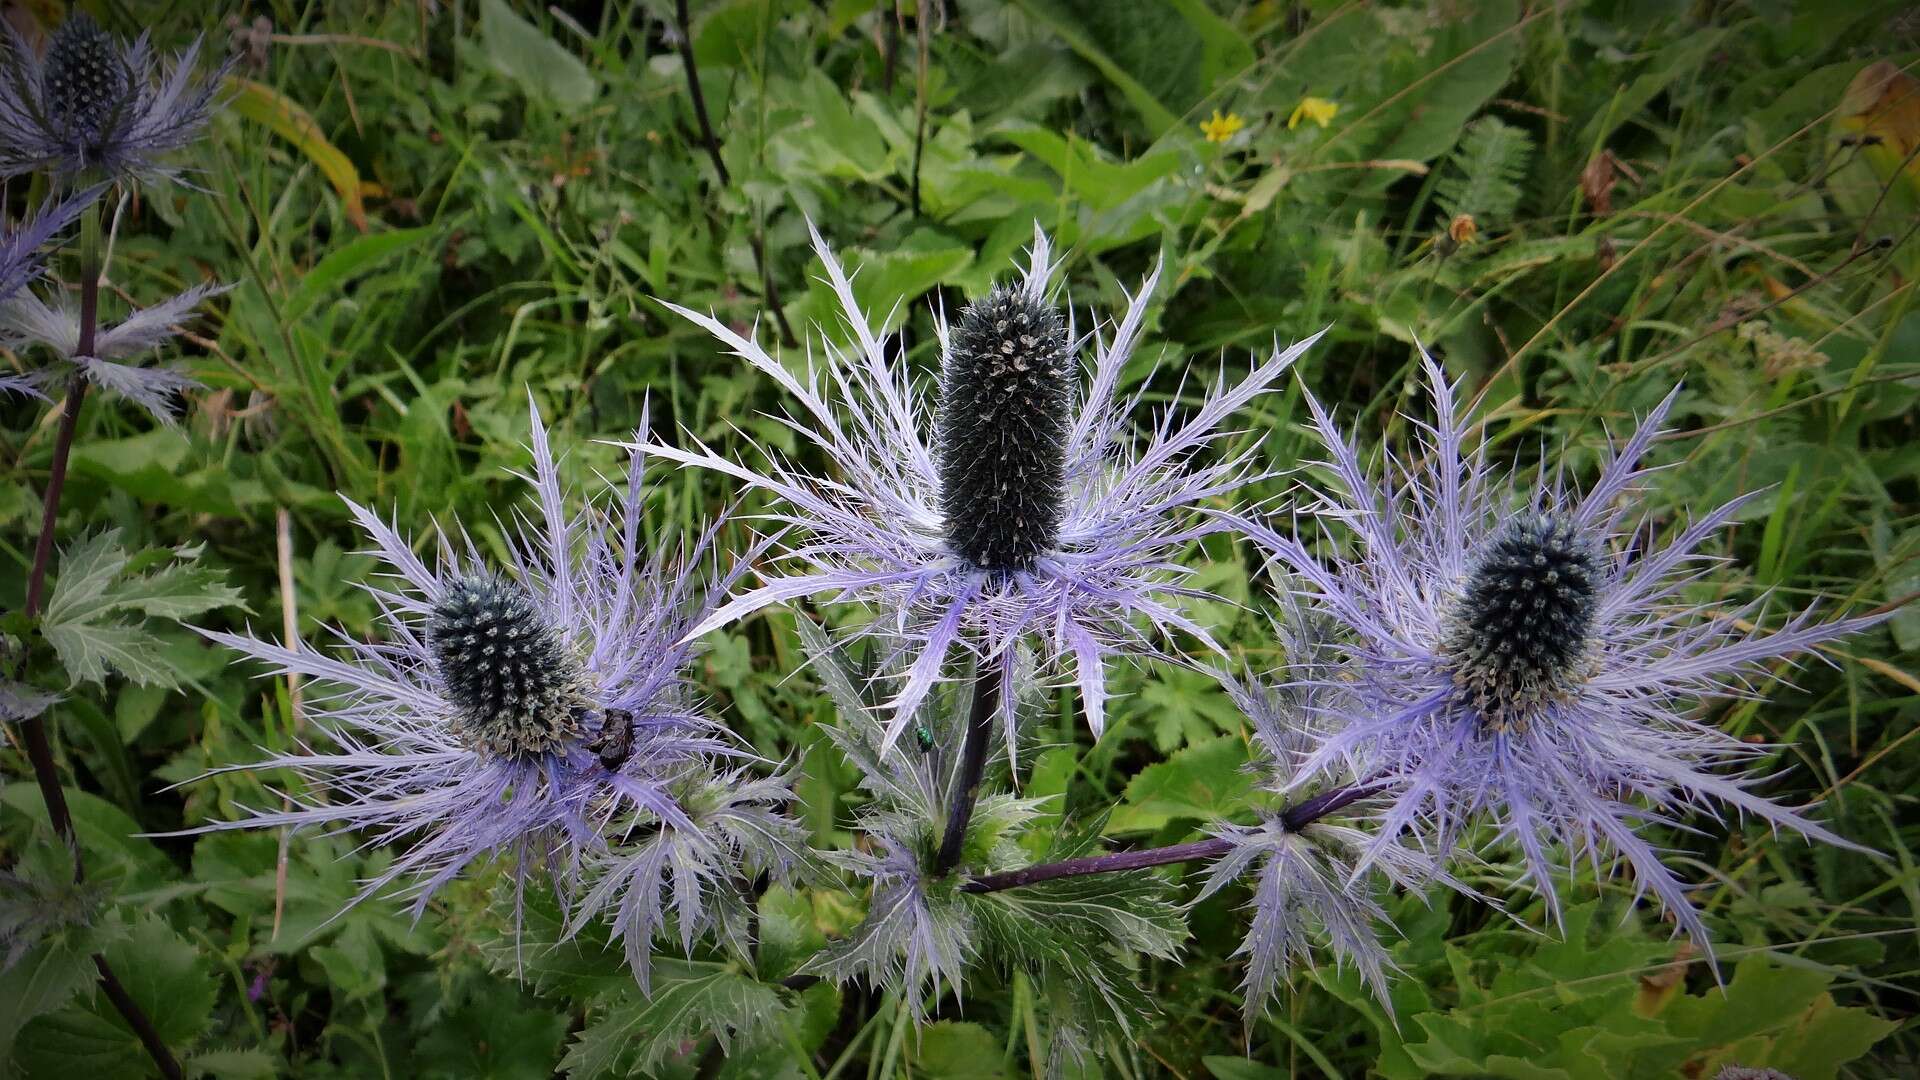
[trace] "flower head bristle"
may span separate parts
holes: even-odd
[[[1563,516],[1528,512],[1512,518],[1470,565],[1465,587],[1448,614],[1443,652],[1452,666],[1455,681],[1473,693],[1486,722],[1497,729],[1522,724],[1528,711],[1566,692],[1582,678],[1597,595],[1604,571],[1599,547]]]
[[[955,552],[982,570],[1026,570],[1058,537],[1065,501],[1065,445],[1072,403],[1069,335],[1062,315],[1028,287],[1004,286],[964,310],[954,332],[942,374],[937,439],[941,505],[949,543]]]
[[[448,697],[458,709],[453,731],[472,747],[502,756],[523,756],[553,752],[563,741],[582,736],[581,716],[587,709],[581,669],[562,636],[543,619],[531,594],[521,585],[501,578],[475,575],[453,579],[434,606],[428,626],[428,639]]]
[[[43,96],[53,120],[71,135],[86,138],[99,134],[125,102],[130,77],[113,37],[85,13],[77,13],[66,20],[51,39],[44,61]]]

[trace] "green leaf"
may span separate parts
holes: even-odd
[[[176,621],[222,607],[243,606],[241,592],[224,584],[223,574],[185,562],[192,554],[150,552],[133,561],[121,546],[119,529],[112,529],[84,538],[63,552],[59,574],[42,621],[43,633],[58,655],[72,683],[102,683],[110,672],[117,672],[141,685],[172,686],[181,677],[167,651],[168,641],[136,621],[106,621],[117,612]],[[138,573],[148,564],[177,557],[149,573]]]
[[[120,530],[115,528],[85,537],[62,551],[54,584],[43,612],[43,622],[49,626],[83,621],[112,607],[104,598],[108,587],[128,562],[128,557],[120,542]]]
[[[359,237],[331,251],[301,277],[299,284],[286,303],[283,318],[289,322],[297,321],[339,287],[356,276],[369,271],[397,253],[425,245],[437,232],[431,226],[390,230]]]
[[[195,1055],[183,1064],[187,1074],[193,1077],[205,1077],[211,1080],[271,1080],[281,1073],[281,1062],[275,1056],[260,1050],[222,1050],[210,1051]]]
[[[105,954],[127,993],[146,1015],[161,1039],[178,1053],[193,1042],[209,1024],[216,996],[215,982],[197,948],[156,917],[148,916],[135,923],[127,937],[106,947]],[[20,1034],[18,1060],[29,1074],[123,1076],[146,1075],[149,1060],[145,1048],[103,992],[88,1000],[31,1021]]]
[[[125,889],[154,888],[178,876],[172,862],[149,841],[137,835],[141,827],[122,810],[98,796],[72,788],[63,788],[77,836],[88,861],[89,878],[115,872],[126,875]],[[37,783],[19,780],[0,789],[0,802],[43,828],[48,814]]]
[[[106,931],[74,926],[47,935],[10,966],[0,966],[0,1062],[9,1061],[18,1032],[30,1021],[64,1006],[74,995],[98,978],[90,956],[111,938],[113,930],[125,930],[116,923]]]
[[[918,1042],[909,1058],[916,1075],[924,1075],[935,1080],[995,1080],[1006,1075],[1002,1067],[1003,1054],[993,1035],[978,1024],[947,1021],[939,1021],[928,1025],[918,1033]]]
[[[1221,736],[1187,746],[1166,760],[1141,770],[1128,784],[1122,800],[1107,822],[1106,833],[1117,834],[1157,831],[1175,821],[1208,821],[1224,818],[1245,808],[1255,778],[1243,768],[1247,762],[1247,745],[1239,736]]]
[[[633,992],[591,1021],[575,1038],[561,1062],[562,1071],[577,1077],[649,1073],[710,1034],[725,1047],[741,1039],[777,1031],[782,1005],[776,989],[719,964],[655,958],[651,998]]]
[[[584,108],[593,102],[598,90],[594,77],[579,59],[536,27],[513,12],[503,0],[480,0],[480,25],[482,47],[487,57],[499,70],[519,83],[525,91],[564,109]]]

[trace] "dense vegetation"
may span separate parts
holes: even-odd
[[[1054,237],[1080,333],[1163,264],[1126,388],[1177,412],[1276,347],[1331,327],[1286,383],[1241,413],[1237,440],[1275,474],[1236,497],[1282,498],[1320,452],[1305,429],[1304,384],[1371,448],[1403,449],[1431,406],[1420,385],[1417,340],[1463,380],[1491,454],[1521,476],[1589,482],[1609,442],[1683,382],[1644,508],[1655,533],[1753,490],[1692,601],[1771,599],[1769,615],[1898,607],[1920,591],[1919,310],[1920,24],[1903,3],[1391,3],[1043,0],[694,2],[687,36],[670,1],[253,4],[228,19],[197,4],[85,3],[112,30],[237,51],[233,99],[191,156],[190,188],[145,185],[120,219],[109,290],[151,299],[209,279],[234,283],[177,344],[196,390],[178,428],[100,396],[83,410],[58,535],[69,550],[108,529],[147,568],[191,549],[236,592],[198,624],[367,638],[378,614],[343,494],[418,532],[457,518],[493,555],[527,493],[530,404],[545,417],[576,490],[624,469],[615,438],[699,439],[731,459],[810,454],[776,419],[783,393],[659,301],[704,311],[790,355],[837,314],[806,239],[809,220],[858,273],[853,288],[932,378],[935,308],[955,312],[1013,274],[1037,222]],[[87,954],[102,949],[191,1072],[214,1076],[722,1075],[979,1077],[1023,1074],[1044,1060],[1049,1005],[1028,980],[983,974],[918,1030],[895,993],[779,983],[798,957],[859,921],[859,904],[833,889],[772,890],[760,903],[761,970],[746,976],[707,953],[659,970],[649,1003],[613,948],[539,949],[555,915],[535,898],[521,949],[485,873],[447,889],[417,923],[385,899],[334,913],[391,856],[341,834],[156,836],[277,800],[253,773],[201,774],[301,737],[298,698],[185,629],[159,619],[143,676],[81,685],[49,714],[90,876],[52,902],[30,879],[59,873],[45,808],[10,729],[0,799],[8,929],[56,912],[0,973],[0,1051],[21,1075],[139,1075],[148,1058],[92,980]],[[1919,1063],[1920,882],[1918,608],[1709,708],[1723,730],[1776,745],[1767,793],[1886,855],[1873,860],[1737,824],[1660,829],[1719,942],[1725,988],[1606,865],[1579,874],[1562,934],[1499,851],[1467,875],[1514,918],[1445,890],[1387,899],[1401,936],[1391,1018],[1347,967],[1298,972],[1271,1012],[1243,1025],[1238,991],[1246,889],[1232,886],[1191,908],[1183,955],[1133,972],[1158,1014],[1088,1067],[1118,1077],[1693,1077],[1736,1063],[1810,1078],[1899,1076]],[[1031,841],[1094,827],[1117,846],[1176,844],[1245,809],[1246,720],[1211,678],[1170,665],[1122,666],[1096,742],[1070,686],[1055,690],[1021,793],[1052,798]],[[856,774],[821,732],[836,716],[785,609],[713,633],[697,670],[728,725],[768,759],[794,761],[812,845],[852,849]],[[0,398],[0,610],[21,607],[60,408]],[[1191,550],[1197,584],[1238,602],[1195,612],[1248,665],[1272,659],[1272,580],[1255,551],[1213,536]],[[723,476],[660,467],[646,505],[649,536],[693,536],[738,494]],[[780,1018],[721,1059],[708,1028],[729,995]],[[750,498],[718,540],[745,551],[761,504]],[[1193,896],[1193,870],[1159,870]]]

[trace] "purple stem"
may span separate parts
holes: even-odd
[[[1232,850],[1232,841],[1219,837],[1171,846],[1082,857],[974,877],[961,886],[962,892],[985,893],[1031,885],[1061,878],[1111,872],[1119,872],[1190,861],[1218,858]],[[1363,783],[1334,788],[1314,796],[1281,814],[1281,822],[1287,831],[1298,832],[1317,821],[1381,790],[1380,783]]]

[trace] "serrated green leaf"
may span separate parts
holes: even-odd
[[[218,1050],[195,1055],[183,1064],[187,1074],[193,1077],[205,1077],[211,1080],[268,1080],[280,1074],[281,1063],[276,1057],[261,1050]]]
[[[222,572],[185,563],[175,563],[152,573],[130,580],[114,590],[111,598],[116,606],[152,616],[178,620],[223,607],[246,607],[243,594],[239,589],[224,584],[225,576]]]
[[[126,992],[143,1011],[162,1040],[175,1049],[188,1046],[209,1025],[216,995],[215,983],[197,949],[157,917],[146,917],[135,923],[127,936],[104,950]],[[17,1058],[30,1075],[145,1076],[149,1061],[145,1048],[103,993],[31,1021],[19,1035]]]
[[[155,634],[131,623],[69,623],[45,627],[45,637],[55,650],[73,683],[103,683],[110,671],[122,674],[137,684],[166,687],[177,683],[178,676],[163,658],[165,642]]]
[[[84,537],[62,552],[54,584],[42,614],[43,625],[49,629],[65,624],[81,622],[111,607],[104,599],[109,585],[127,564],[128,554],[120,544],[120,529],[114,528]]]
[[[0,1063],[11,1059],[14,1041],[28,1021],[63,1007],[74,995],[98,978],[91,956],[108,940],[107,932],[81,927],[72,927],[48,935],[9,966],[0,967]]]
[[[738,1040],[775,1032],[783,1006],[775,988],[718,964],[655,958],[652,997],[641,996],[636,989],[588,1024],[575,1038],[561,1062],[561,1070],[576,1077],[649,1073],[707,1035],[714,1036],[726,1047]]]

